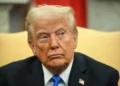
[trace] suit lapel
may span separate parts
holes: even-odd
[[[77,53],[75,53],[73,64],[70,75],[68,86],[85,86],[86,84],[86,82],[88,78],[86,75],[87,68],[86,65],[84,58],[79,54]]]
[[[25,62],[26,64],[26,66],[20,68],[23,68],[19,70],[17,75],[14,77],[16,77],[13,83],[15,84],[12,86],[44,86],[44,77],[42,69],[42,66],[40,62],[37,58],[37,57],[34,56],[33,58],[32,56],[30,60]]]
[[[93,70],[95,69],[91,68],[91,64],[93,63],[88,63],[91,61],[87,59],[90,57],[84,55],[80,53],[75,53],[74,60],[72,68],[70,75],[68,86],[103,86],[100,82],[99,78],[97,77]]]
[[[33,85],[29,85],[32,86],[44,86],[44,76],[41,63],[38,59],[31,65],[31,68],[30,69],[32,76]]]

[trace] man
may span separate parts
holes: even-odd
[[[34,56],[27,58],[27,59],[12,63],[8,65],[4,66],[0,68],[0,86],[117,86],[118,81],[119,77],[117,70],[114,69],[106,65],[96,61],[89,57],[80,53],[75,53],[74,50],[76,48],[77,44],[77,35],[78,33],[76,27],[74,16],[73,9],[69,7],[56,6],[46,5],[41,5],[41,6],[34,8],[29,11],[27,16],[26,19],[26,25],[28,33],[28,42],[34,54]]]

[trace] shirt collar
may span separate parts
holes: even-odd
[[[67,86],[68,86],[69,75],[70,75],[71,70],[73,62],[73,58],[66,70],[61,73],[60,76],[66,85]]]
[[[47,68],[42,64],[44,76],[44,80],[45,86],[52,77],[54,75],[50,72],[49,72]]]
[[[73,62],[73,58],[66,70],[64,71],[59,75],[62,79],[67,86],[68,84],[68,82],[70,73],[72,66]],[[45,86],[53,76],[53,74],[42,64],[44,74],[44,78]]]

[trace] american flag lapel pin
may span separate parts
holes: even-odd
[[[79,83],[83,85],[85,84],[85,81],[83,79],[79,79]]]

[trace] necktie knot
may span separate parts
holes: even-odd
[[[52,78],[53,82],[54,82],[53,86],[58,86],[58,85],[62,80],[60,76],[58,75],[54,75]]]

